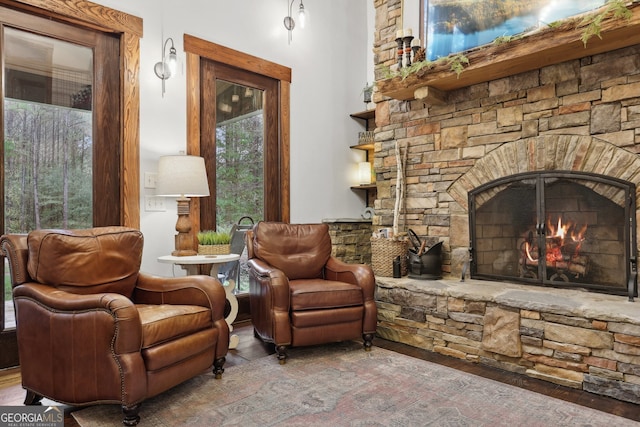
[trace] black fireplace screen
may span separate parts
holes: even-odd
[[[514,175],[480,186],[469,193],[471,243],[472,258],[471,277],[480,279],[505,280],[546,286],[584,288],[600,292],[637,296],[636,269],[635,184],[599,175],[568,172],[539,172]]]

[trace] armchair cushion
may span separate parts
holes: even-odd
[[[158,305],[136,304],[142,325],[143,336],[142,349],[148,348],[169,340],[188,335],[204,329],[211,328],[212,326],[210,310],[204,307],[189,305],[168,305],[166,304]]]
[[[119,293],[130,298],[136,284],[142,256],[143,238],[139,230],[115,226],[80,230],[36,230],[29,233],[27,240],[29,255],[27,267],[29,275],[37,282],[65,289],[72,286],[74,293],[92,294],[105,291]]]
[[[361,288],[357,285],[349,283],[319,279],[298,279],[289,282],[291,303],[291,310],[295,311],[302,310],[327,309],[355,306],[361,306],[363,303],[363,293]]]
[[[309,278],[322,278],[325,265],[331,254],[331,242],[327,224],[309,224],[292,227],[288,224],[258,222],[254,228],[253,250],[256,257],[263,260],[272,266],[280,270],[291,280]]]

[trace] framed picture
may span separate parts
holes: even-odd
[[[490,43],[499,36],[512,36],[546,26],[553,22],[596,9],[605,4],[607,0],[445,0],[421,0],[422,21],[427,30],[422,33],[426,41],[426,54],[428,61]]]

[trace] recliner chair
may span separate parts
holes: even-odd
[[[377,324],[377,310],[374,298],[375,282],[372,268],[363,264],[347,264],[331,256],[331,241],[327,224],[290,224],[267,222],[259,222],[246,234],[247,242],[250,289],[250,308],[255,335],[264,341],[275,344],[277,356],[282,365],[286,362],[288,346],[303,346],[363,338],[365,350],[370,351]]]
[[[0,237],[0,245],[9,262],[16,315],[17,338],[23,386],[27,392],[25,404],[38,404],[43,397],[74,406],[108,403],[121,403],[126,426],[136,425],[140,419],[138,413],[141,402],[212,368],[217,378],[222,375],[229,342],[229,329],[224,319],[225,291],[217,279],[207,276],[194,276],[166,278],[148,275],[139,271],[142,257],[143,237],[140,231],[123,227],[103,227],[84,230],[36,230],[27,235],[10,234]]]

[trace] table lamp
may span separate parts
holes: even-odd
[[[193,237],[190,233],[192,226],[190,216],[190,197],[203,197],[210,196],[207,175],[203,157],[188,155],[160,156],[158,169],[157,196],[177,197],[177,210],[178,218],[176,224],[175,249],[172,253],[173,256],[188,256],[197,254]]]

